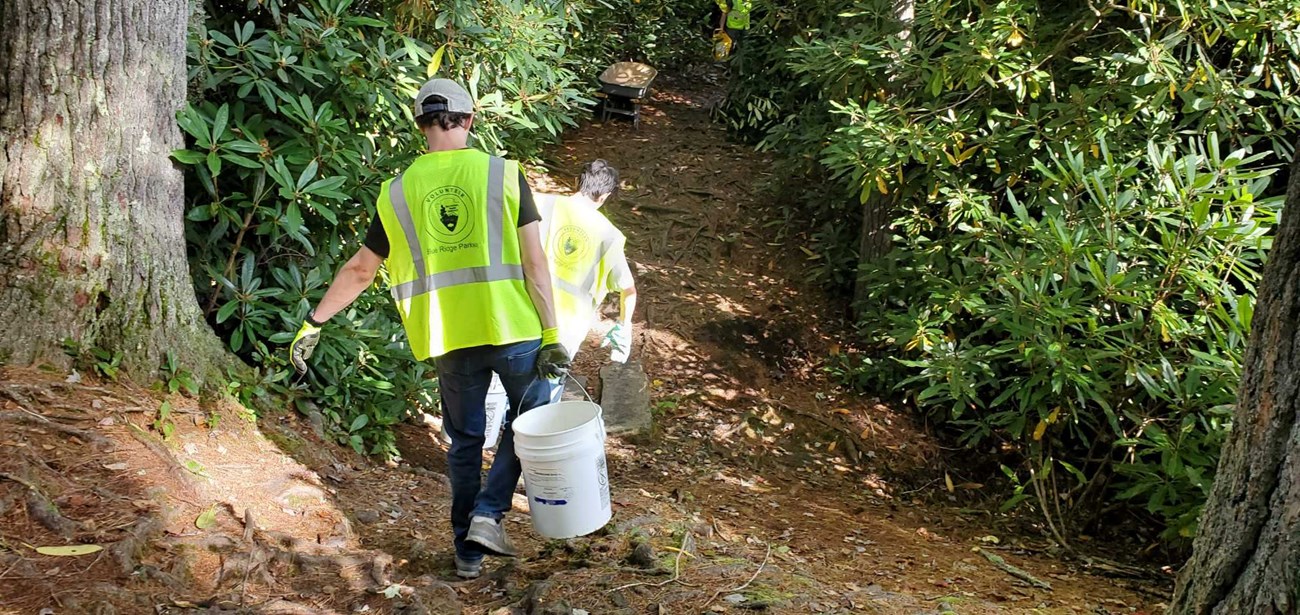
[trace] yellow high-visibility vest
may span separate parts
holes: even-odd
[[[569,197],[554,195],[538,195],[538,209],[542,217],[541,232],[552,275],[559,339],[571,355],[576,353],[592,324],[596,309],[610,291],[622,289],[610,287],[615,269],[626,267],[623,254],[626,238],[597,208],[578,203]]]
[[[727,0],[715,0],[717,4],[726,15],[726,27],[735,30],[747,30],[750,26],[750,12],[752,8],[752,0],[732,0],[729,4]]]
[[[431,152],[418,158],[406,171],[384,184],[376,207],[391,246],[387,261],[390,289],[408,336],[413,354],[420,360],[467,347],[507,344],[541,338],[541,324],[526,287],[518,238],[519,198],[519,164],[472,149]]]

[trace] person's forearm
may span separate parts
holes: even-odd
[[[525,282],[527,290],[537,311],[543,329],[555,328],[557,324],[552,286],[548,268],[543,267],[535,267],[525,271]]]
[[[631,326],[637,300],[637,292],[635,286],[621,291],[620,300],[620,323],[627,327]]]
[[[318,322],[325,322],[342,310],[347,308],[354,300],[372,284],[375,276],[353,261],[349,261],[337,274],[335,278],[327,290],[325,295],[312,313],[312,318]]]

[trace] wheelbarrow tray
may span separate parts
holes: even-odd
[[[598,78],[601,84],[601,92],[609,95],[630,98],[644,98],[657,74],[657,69],[644,64],[633,62],[618,62],[606,68]]]

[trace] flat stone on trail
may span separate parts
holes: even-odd
[[[614,435],[633,435],[649,433],[652,423],[648,379],[639,363],[630,361],[625,364],[612,363],[602,368],[600,373],[601,383],[601,394],[600,399],[607,433]]]
[[[584,376],[574,375],[573,377],[564,379],[564,391],[562,395],[561,401],[586,401],[588,398],[584,389],[587,384],[587,378]]]

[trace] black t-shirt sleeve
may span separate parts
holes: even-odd
[[[530,223],[540,221],[541,217],[527,182],[526,176],[521,170],[519,174],[519,208],[518,227],[522,227]]]
[[[373,217],[369,228],[367,231],[364,241],[365,246],[382,258],[386,258],[389,256],[390,246],[382,220],[377,213]]]

